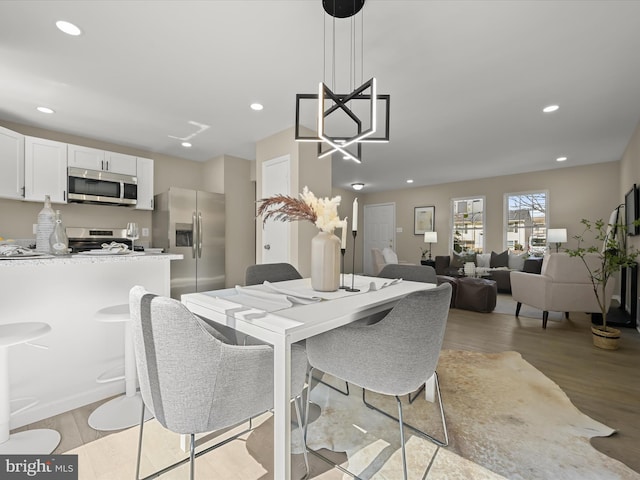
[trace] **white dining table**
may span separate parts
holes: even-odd
[[[342,289],[335,292],[317,292],[312,290],[310,279],[301,279],[247,287],[241,287],[182,295],[182,303],[192,312],[216,323],[227,326],[272,345],[274,349],[274,478],[280,480],[291,480],[291,424],[290,401],[291,344],[392,308],[398,301],[410,293],[436,287],[435,284],[397,280],[393,282],[384,278],[345,275],[345,284],[360,288],[360,292],[348,292]],[[277,301],[262,303],[261,296],[270,297],[264,293],[273,294]]]

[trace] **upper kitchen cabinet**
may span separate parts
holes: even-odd
[[[100,171],[108,171],[114,173],[125,174],[135,176],[137,168],[136,157],[129,155],[112,152],[81,146],[68,144],[68,166]]]
[[[24,135],[15,132],[2,127],[0,127],[0,168],[2,172],[0,176],[0,197],[14,199],[18,199],[22,200],[24,195]]]
[[[154,210],[154,198],[153,200],[154,190],[154,161],[150,159],[137,157],[137,174],[138,184],[136,209],[145,210]]]
[[[34,137],[26,136],[25,141],[24,169],[25,175],[25,200],[34,201],[44,201],[45,195],[50,195],[51,201],[55,203],[67,203],[67,145],[68,144]]]

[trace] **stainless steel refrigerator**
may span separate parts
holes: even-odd
[[[179,300],[182,294],[225,288],[225,200],[222,194],[171,187],[168,191],[154,196],[155,206],[152,217],[153,225],[152,247],[162,247],[166,252],[183,254],[184,260],[171,261],[171,297]]]

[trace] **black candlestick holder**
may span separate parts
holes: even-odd
[[[346,249],[344,248],[340,248],[341,254],[341,284],[340,289],[345,289],[347,288],[344,283],[344,277],[345,271],[344,264],[344,260]]]
[[[353,253],[352,266],[352,279],[351,286],[352,287],[344,289],[348,292],[359,292],[360,290],[354,288],[355,270],[355,248],[357,232],[356,230],[353,230],[352,233],[354,241]]]

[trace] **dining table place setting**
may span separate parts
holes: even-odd
[[[394,279],[360,276],[356,275],[354,280],[359,292],[351,292],[341,289],[334,292],[319,292],[312,289],[310,279],[276,282],[265,281],[261,284],[248,286],[238,286],[213,292],[203,292],[204,294],[214,296],[228,306],[229,311],[236,311],[254,309],[259,313],[270,313],[294,307],[313,304],[380,290],[402,282],[401,278]]]
[[[118,242],[113,241],[109,243],[101,243],[101,249],[93,249],[77,253],[80,255],[94,256],[109,255],[131,255],[142,254],[142,253],[133,251],[129,249],[128,245]]]
[[[45,253],[36,251],[27,247],[22,246],[17,244],[4,243],[0,245],[0,259],[14,259],[33,258],[37,258],[50,257],[51,255]]]

